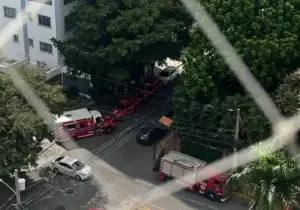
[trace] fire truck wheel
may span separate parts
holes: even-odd
[[[107,128],[106,129],[106,133],[108,134],[112,133],[112,129],[113,128],[109,127]]]
[[[208,199],[212,201],[216,201],[217,199],[217,197],[215,193],[210,191],[207,193],[207,195]]]

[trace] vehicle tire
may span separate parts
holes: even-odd
[[[81,181],[82,180],[80,176],[78,175],[76,175],[75,178],[77,181]]]
[[[58,174],[59,173],[59,169],[55,168],[53,170],[54,173]]]
[[[211,192],[209,192],[205,195],[207,196],[209,200],[214,201],[218,200],[217,199],[217,195],[215,193],[210,191]]]
[[[107,134],[111,134],[112,132],[112,127],[107,127],[105,131]]]

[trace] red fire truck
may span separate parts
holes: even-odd
[[[223,187],[227,180],[228,176],[224,174],[220,173],[215,173],[218,171],[211,168],[212,167],[206,166],[207,162],[200,160],[176,151],[172,150],[166,155],[162,157],[160,165],[159,174],[160,179],[164,180],[168,178],[173,178],[181,184],[190,190],[198,192],[203,195],[207,196],[207,198],[213,201],[217,201],[224,202],[230,198],[230,196],[224,194]],[[206,176],[205,180],[202,179]]]
[[[85,108],[64,112],[61,116],[57,117],[56,122],[58,126],[58,130],[56,134],[56,141],[62,141],[69,140],[70,136],[75,139],[79,139],[85,137],[91,136],[104,133],[111,133],[115,127],[116,123],[113,118],[114,117],[108,116],[103,116],[99,111],[93,110],[90,111]]]

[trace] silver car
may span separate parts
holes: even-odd
[[[164,85],[166,85],[173,81],[174,80],[179,77],[179,69],[177,67],[171,66],[169,66],[167,67],[161,71],[159,76],[161,80],[162,80]]]
[[[52,170],[56,173],[61,173],[70,176],[74,177],[78,180],[85,180],[89,178],[92,174],[91,172],[91,168],[80,161],[76,159],[66,156],[63,156],[59,157],[53,161],[51,166]]]

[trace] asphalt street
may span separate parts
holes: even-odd
[[[25,209],[42,210],[77,210],[93,208],[132,210],[194,210],[198,209],[205,210],[220,209],[224,210],[241,209],[247,209],[246,202],[237,198],[234,198],[226,203],[212,202],[198,194],[184,190],[171,195],[161,197],[157,200],[149,202],[144,202],[150,197],[153,192],[158,193],[157,188],[162,184],[158,178],[158,174],[152,172],[153,156],[153,146],[143,146],[136,143],[136,134],[143,125],[148,124],[155,126],[161,116],[171,108],[172,98],[161,96],[154,96],[151,100],[142,105],[136,113],[118,124],[116,129],[113,134],[109,135],[96,136],[78,141],[76,145],[70,142],[63,145],[67,149],[66,154],[84,161],[92,167],[93,175],[91,179],[85,181],[79,182],[71,178],[61,175],[55,175],[46,168],[40,170],[39,176],[48,178],[47,180],[41,181],[22,195],[22,199]],[[94,108],[108,114],[112,107],[102,106]],[[171,88],[166,88],[159,94],[171,96]],[[10,209],[9,204],[0,209]]]

